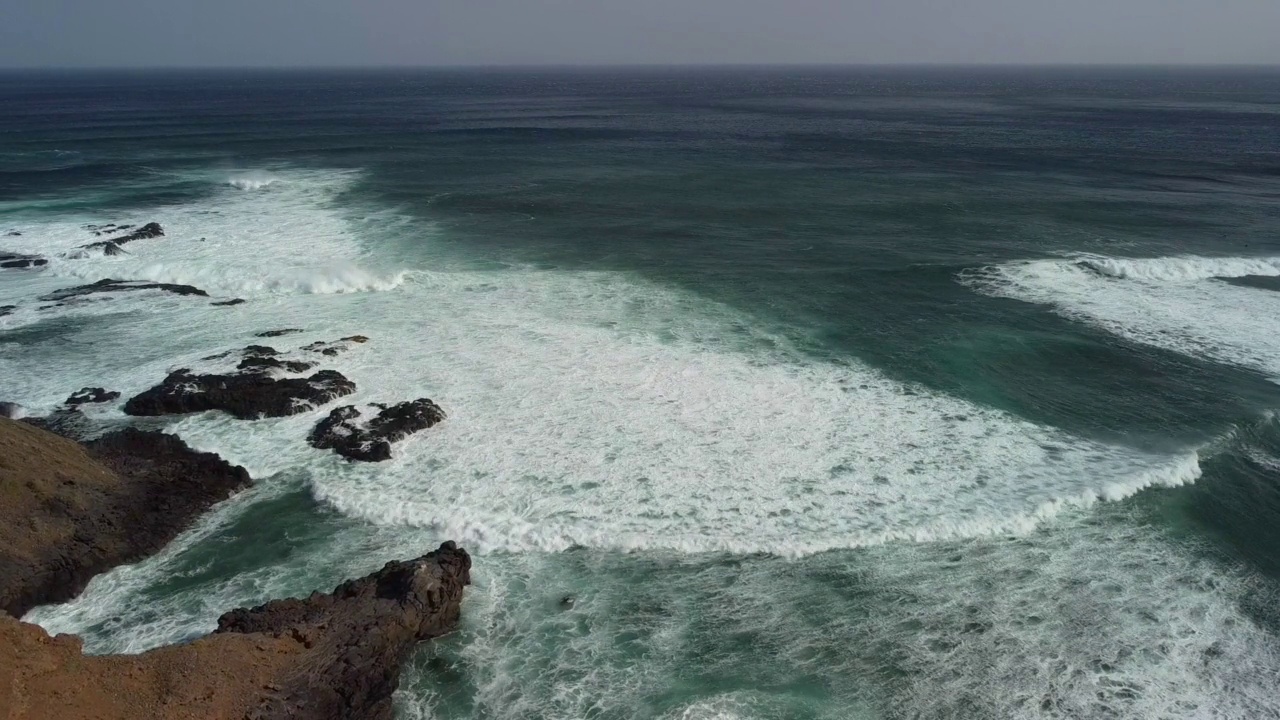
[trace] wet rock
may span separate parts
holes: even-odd
[[[6,236],[13,237],[19,237],[23,234],[22,233],[17,231],[9,231],[6,235]]]
[[[315,426],[308,439],[312,446],[319,449],[331,449],[348,459],[369,462],[385,461],[392,457],[391,445],[415,433],[433,426],[444,420],[447,414],[431,400],[423,398],[383,408],[377,415],[361,423],[361,411],[352,405],[337,408]]]
[[[208,296],[206,292],[192,286],[185,285],[104,279],[88,285],[76,286],[55,291],[39,298],[47,302],[58,302],[100,293],[152,290],[158,290],[184,296]]]
[[[351,349],[353,344],[364,344],[370,339],[361,335],[355,335],[343,338],[337,341],[327,342],[319,341],[306,346],[302,349],[306,351],[314,352],[329,356],[335,356]]]
[[[97,387],[90,388],[86,387],[68,397],[64,404],[68,406],[78,406],[84,404],[92,404],[108,402],[119,398],[121,393],[114,391],[108,391],[103,388]]]
[[[253,367],[235,374],[196,375],[186,369],[173,372],[160,384],[128,400],[123,408],[126,414],[137,416],[155,416],[221,410],[241,419],[255,419],[263,417],[282,417],[307,411],[355,391],[356,385],[336,371],[324,370],[305,378],[275,378]]]
[[[116,256],[124,254],[128,254],[125,250],[118,245],[108,242],[103,245],[102,249],[105,255],[110,256]]]
[[[151,222],[129,234],[80,246],[86,249],[104,249],[109,245],[121,246],[130,242],[142,239],[149,239],[164,236],[163,228],[157,223]],[[107,232],[115,232],[127,229],[132,226],[121,226],[107,225],[105,226],[88,226],[89,229],[99,236]]]
[[[26,415],[25,408],[19,404],[10,402],[0,402],[0,417],[15,420],[23,419]]]
[[[266,331],[258,333],[255,337],[266,338],[274,338],[303,332],[303,329],[290,328],[288,329],[282,329]]]
[[[292,373],[301,373],[313,368],[316,364],[302,361],[282,359],[274,348],[253,345],[242,350],[243,358],[236,368],[240,370],[263,373],[273,370],[279,370]]]
[[[243,468],[231,466],[216,455],[194,451],[174,435],[127,429],[81,445],[23,422],[0,420],[0,477],[4,478],[5,502],[0,504],[0,609],[19,617],[36,605],[64,601],[76,596],[93,576],[118,565],[136,561],[159,550],[213,504],[250,485],[251,480]]]
[[[365,720],[390,720],[394,715],[392,696],[398,686],[400,669],[420,641],[442,635],[457,626],[464,587],[470,583],[471,557],[448,541],[437,550],[413,561],[390,562],[371,576],[341,584],[330,594],[315,593],[306,599],[277,600],[255,608],[234,610],[221,616],[213,639],[230,634],[250,634],[291,639],[305,648],[306,661],[298,663],[297,671],[282,678],[257,706],[251,717],[274,720],[358,718]]]
[[[7,269],[22,269],[40,267],[47,265],[48,259],[39,256],[10,253],[0,253],[0,268]]]
[[[221,306],[223,307],[240,305],[246,303],[245,299],[235,298],[229,300],[212,302],[211,305],[216,306]]]
[[[5,305],[0,307],[0,318],[4,317],[11,314],[18,307],[13,305]]]

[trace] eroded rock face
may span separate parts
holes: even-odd
[[[48,259],[39,256],[10,253],[0,253],[0,268],[7,269],[22,269],[40,267],[47,265]]]
[[[101,387],[90,388],[86,387],[68,397],[64,404],[72,407],[84,404],[92,404],[108,402],[119,398],[122,394],[117,391],[108,391]]]
[[[241,419],[257,419],[263,417],[282,417],[306,411],[355,392],[355,384],[336,371],[324,370],[305,378],[275,378],[256,367],[235,374],[196,375],[185,369],[173,372],[160,384],[128,400],[123,408],[126,414],[138,416],[155,416],[221,410]]]
[[[214,638],[227,634],[254,634],[291,639],[306,648],[306,661],[295,668],[262,698],[250,716],[259,720],[339,719],[388,720],[393,717],[392,695],[397,688],[400,668],[420,641],[449,632],[458,622],[463,588],[470,583],[470,556],[451,542],[445,542],[437,551],[407,562],[391,562],[372,575],[339,585],[331,594],[314,594],[306,599],[277,600],[255,608],[234,610],[220,617]]]
[[[417,432],[431,427],[445,419],[446,413],[431,400],[423,398],[388,407],[382,404],[376,416],[362,422],[360,410],[353,406],[344,406],[334,410],[316,425],[309,437],[309,444],[319,449],[331,449],[349,459],[370,462],[388,461],[392,456],[391,445]]]
[[[246,720],[390,720],[393,716],[391,697],[397,686],[400,669],[418,642],[452,631],[458,621],[464,585],[469,584],[470,557],[450,542],[434,552],[409,562],[393,562],[366,578],[343,583],[330,594],[315,593],[307,599],[275,601],[256,608],[231,611],[221,618],[217,632],[193,642],[160,648],[136,655],[84,656],[79,638],[69,635],[51,637],[37,626],[0,616],[0,708],[7,720]]]
[[[91,284],[71,287],[58,290],[41,297],[40,301],[51,302],[58,302],[100,293],[151,290],[159,290],[185,296],[209,296],[206,292],[193,286],[163,283],[154,283],[108,279],[104,279]]]
[[[230,465],[216,455],[194,451],[174,435],[130,429],[112,433],[82,446],[23,422],[0,420],[0,559],[0,609],[20,618],[35,605],[65,601],[76,596],[93,576],[118,565],[136,561],[159,550],[212,505],[249,486],[251,479],[243,468]]]

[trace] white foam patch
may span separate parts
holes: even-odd
[[[1127,339],[1181,353],[1252,368],[1280,379],[1280,292],[1228,284],[1213,278],[1255,275],[1280,276],[1280,258],[1220,258],[1178,257],[1143,259],[1104,258],[1091,256],[1073,260],[1041,260],[1004,264],[968,274],[962,279],[973,287],[991,295],[1050,305],[1065,317],[1094,325]]]
[[[415,287],[405,298],[431,315],[367,310],[385,319],[382,336],[342,372],[393,399],[431,396],[449,413],[449,420],[397,447],[398,460],[377,466],[322,464],[315,466],[315,495],[346,513],[378,522],[431,527],[479,550],[562,550],[577,545],[630,549],[723,550],[797,555],[896,540],[924,540],[1026,531],[1064,509],[1128,496],[1148,486],[1190,483],[1200,474],[1196,455],[1162,456],[1094,442],[923,389],[904,387],[859,364],[842,366],[806,360],[782,348],[782,340],[753,332],[732,310],[617,275],[519,271],[473,275]]]
[[[960,544],[897,544],[863,551],[823,554],[796,563],[755,557],[728,563],[723,557],[627,556],[596,554],[500,556],[477,564],[459,636],[429,651],[444,663],[422,664],[405,671],[398,702],[405,717],[458,718],[591,717],[642,717],[989,718],[1097,719],[1108,718],[1259,718],[1280,716],[1280,652],[1273,636],[1239,609],[1257,578],[1219,567],[1129,518],[1073,518],[1022,539],[975,540]]]
[[[373,271],[364,266],[367,260],[349,222],[334,205],[334,199],[355,181],[357,174],[297,170],[236,181],[202,202],[143,210],[122,218],[81,217],[23,224],[21,236],[0,238],[2,249],[49,257],[49,267],[27,274],[42,276],[47,284],[63,288],[70,280],[91,282],[105,277],[193,285],[219,297],[251,298],[263,295],[297,293],[317,294],[391,290],[403,283],[409,275],[399,270]],[[165,236],[123,244],[124,254],[108,256],[97,250],[82,250],[81,246],[130,232],[113,230],[96,237],[85,225],[109,221],[137,226],[154,221],[164,228]]]

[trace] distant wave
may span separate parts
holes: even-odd
[[[1078,260],[1079,266],[1108,277],[1156,282],[1187,282],[1216,277],[1240,277],[1252,275],[1280,276],[1280,257],[1240,258],[1236,257],[1218,258],[1191,256],[1176,256],[1170,257],[1139,259],[1100,257],[1085,257]]]

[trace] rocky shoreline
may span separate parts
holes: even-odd
[[[458,622],[463,589],[470,581],[470,557],[451,542],[417,559],[390,563],[375,573],[303,599],[276,600],[252,609],[233,609],[221,617],[215,632],[193,642],[128,656],[84,656],[80,639],[70,635],[49,636],[43,629],[16,619],[37,605],[72,599],[94,575],[156,552],[214,504],[251,485],[248,473],[212,454],[193,451],[177,436],[128,428],[82,444],[24,422],[0,419],[0,596],[0,644],[0,704],[6,720],[150,718],[240,720],[357,718],[383,720],[393,717],[392,700],[401,667],[419,642],[450,632]]]
[[[55,636],[19,619],[36,606],[73,600],[97,574],[157,553],[212,507],[253,485],[249,473],[214,454],[195,451],[175,435],[129,427],[108,432],[80,411],[85,405],[121,402],[122,393],[103,387],[84,387],[46,417],[31,418],[22,406],[0,401],[0,720],[135,720],[142,717],[164,720],[329,720],[389,720],[400,669],[418,642],[450,632],[458,622],[464,587],[470,583],[470,556],[450,542],[416,559],[389,563],[377,572],[304,599],[284,599],[226,612],[213,633],[197,640],[136,655],[85,656],[77,636]],[[175,368],[156,385],[120,403],[125,416],[154,417],[213,411],[244,421],[310,412],[356,391],[355,383],[321,364],[370,340],[355,335],[283,351],[257,344],[208,356],[205,369]],[[445,411],[427,398],[391,404],[351,406],[334,409],[298,441],[353,461],[384,461],[392,458],[392,445],[445,420]],[[62,305],[104,301],[125,292],[208,298],[206,291],[186,285],[105,278],[92,283],[59,289],[36,298],[38,311]],[[90,252],[127,254],[122,245],[166,236],[159,223],[138,227],[111,224],[84,228],[99,239],[60,256],[58,261],[83,259]],[[50,263],[49,257],[0,252],[0,271],[41,273]],[[304,331],[292,328],[257,332],[259,338],[279,338]],[[226,307],[246,302],[236,298],[211,303]],[[0,307],[0,317],[19,309],[13,305]]]

